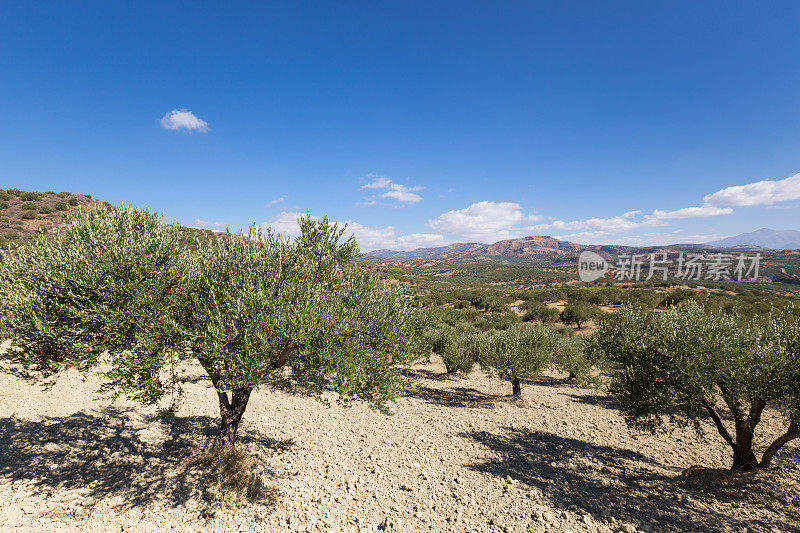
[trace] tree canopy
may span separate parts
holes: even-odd
[[[733,450],[735,469],[748,469],[758,466],[767,467],[783,445],[800,435],[800,321],[789,309],[777,310],[764,317],[745,319],[733,314],[707,310],[694,301],[687,300],[661,313],[649,312],[640,305],[627,305],[603,322],[593,337],[593,349],[601,351],[615,366],[611,390],[618,398],[627,421],[633,425],[652,430],[664,424],[665,420],[681,423],[696,423],[704,416],[710,417],[720,434]],[[769,407],[784,413],[788,426],[785,433],[776,437],[758,461],[753,448],[754,433],[764,410]],[[732,424],[725,422],[723,411],[727,411]]]
[[[344,229],[324,219],[316,222],[307,216],[300,220],[300,235],[293,241],[252,226],[247,234],[228,233],[213,239],[196,239],[192,246],[186,246],[182,227],[164,223],[156,213],[130,207],[110,208],[98,206],[69,215],[68,225],[53,238],[41,236],[3,259],[0,269],[0,324],[4,336],[12,339],[12,349],[2,356],[2,369],[30,379],[50,379],[71,365],[86,371],[107,361],[105,393],[125,395],[146,404],[157,404],[166,397],[179,402],[184,361],[196,360],[209,375],[219,398],[221,417],[220,440],[232,444],[252,390],[288,377],[296,386],[319,398],[325,389],[333,389],[344,404],[358,399],[383,412],[407,384],[398,367],[419,353],[419,321],[416,311],[399,287],[383,282],[372,272],[353,263],[359,251],[353,239],[343,239]]]

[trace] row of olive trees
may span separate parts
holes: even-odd
[[[288,375],[297,386],[320,398],[324,390],[333,389],[344,403],[359,399],[382,411],[406,388],[401,366],[421,355],[420,315],[397,287],[381,282],[373,272],[352,263],[358,251],[354,240],[342,240],[344,230],[326,220],[300,219],[301,236],[291,241],[251,228],[248,235],[232,234],[186,243],[186,232],[176,225],[164,224],[156,214],[129,208],[94,207],[69,216],[68,226],[53,238],[41,236],[0,261],[0,335],[13,341],[12,349],[0,356],[0,369],[31,379],[50,379],[71,366],[87,371],[102,364],[109,395],[125,395],[146,404],[158,404],[166,398],[179,402],[185,361],[197,361],[208,374],[218,396],[221,419],[218,442],[232,445],[252,392]],[[636,305],[627,306],[603,321],[587,347],[565,327],[485,321],[466,324],[444,322],[427,335],[427,345],[443,357],[449,371],[469,371],[475,363],[512,384],[513,395],[521,395],[521,380],[537,378],[552,363],[580,380],[590,379],[592,362],[604,360],[612,374],[612,389],[629,423],[654,430],[667,419],[695,422],[707,414],[734,452],[734,468],[768,467],[780,447],[800,436],[800,324],[790,309],[746,321],[735,315],[709,312],[690,300],[661,313],[652,313]],[[787,430],[771,443],[758,461],[753,450],[754,432],[766,408],[779,409],[789,420]],[[724,408],[733,422],[732,432],[725,423]]]
[[[105,363],[102,371],[108,379],[103,390],[113,396],[124,395],[147,405],[180,400],[184,361],[197,361],[209,376],[218,396],[221,421],[217,442],[232,445],[252,392],[288,373],[296,385],[318,398],[326,388],[336,390],[341,401],[362,400],[383,412],[407,384],[398,366],[418,356],[419,318],[409,299],[396,287],[379,280],[373,272],[352,263],[358,252],[355,241],[342,239],[344,230],[326,220],[300,219],[301,235],[292,241],[251,228],[249,234],[230,234],[185,245],[185,232],[175,224],[164,224],[157,214],[128,207],[116,208],[93,207],[68,216],[68,225],[53,238],[41,236],[0,261],[0,335],[13,341],[12,348],[0,357],[1,369],[29,379],[48,380],[71,366],[86,371]]]
[[[552,364],[569,373],[571,377],[581,382],[587,382],[591,376],[591,363],[584,353],[582,339],[574,335],[569,328],[535,324],[517,324],[502,330],[480,331],[469,324],[458,323],[453,326],[443,325],[425,332],[432,352],[442,357],[447,373],[458,371],[468,373],[476,363],[486,372],[512,384],[512,396],[521,396],[521,381],[538,378]]]
[[[779,309],[758,318],[744,317],[704,308],[691,299],[662,312],[653,312],[640,305],[628,305],[602,320],[596,333],[585,343],[565,328],[534,324],[515,325],[501,331],[493,330],[482,332],[469,324],[440,325],[425,333],[432,351],[442,357],[448,372],[469,372],[476,363],[485,371],[511,382],[514,395],[521,395],[521,380],[537,378],[548,366],[555,365],[583,384],[597,380],[592,372],[593,365],[600,364],[611,376],[610,391],[617,399],[627,422],[637,428],[654,431],[669,421],[680,425],[693,424],[699,429],[699,422],[704,416],[710,419],[733,452],[733,469],[767,468],[779,450],[794,439],[800,438],[800,321],[791,307]],[[758,460],[753,447],[756,428],[766,408],[772,408],[783,414],[787,421],[785,432],[775,437]]]

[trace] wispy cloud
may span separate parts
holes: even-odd
[[[382,198],[392,199],[402,204],[411,204],[420,202],[424,198],[416,193],[424,188],[420,186],[408,186],[393,182],[390,178],[380,175],[367,175],[373,180],[361,187],[362,190],[367,189],[372,189],[385,190],[379,196]],[[367,199],[363,202],[356,205],[374,205],[374,199]]]
[[[198,218],[194,220],[195,226],[203,228],[223,228],[227,227],[227,223],[216,221],[206,221],[202,219]]]
[[[162,117],[161,122],[161,126],[166,129],[178,131],[179,130],[184,130],[188,132],[206,132],[209,130],[208,123],[197,117],[190,111],[186,109],[174,109]]]
[[[270,208],[285,201],[285,197],[281,197],[277,198],[270,201],[266,203],[265,208]]]
[[[422,233],[404,234],[392,226],[367,226],[354,221],[345,221],[338,224],[347,224],[346,238],[353,234],[360,247],[364,251],[379,249],[408,250],[423,247],[443,246],[452,242],[442,235],[433,233]],[[279,214],[261,225],[263,229],[271,228],[274,232],[279,233],[286,237],[293,237],[298,235],[300,231],[297,219],[305,215],[305,213],[287,211]],[[319,217],[312,216],[316,221]]]

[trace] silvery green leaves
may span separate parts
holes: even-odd
[[[96,207],[70,215],[69,225],[53,238],[40,237],[0,264],[1,315],[4,334],[13,339],[14,349],[3,357],[3,369],[34,379],[52,376],[71,365],[86,369],[99,365],[103,351],[108,393],[125,395],[145,403],[156,403],[164,397],[179,398],[181,361],[196,358],[211,377],[218,394],[223,420],[238,414],[230,436],[231,443],[251,390],[280,378],[284,368],[288,368],[294,384],[318,396],[328,387],[337,391],[343,401],[363,400],[384,412],[405,385],[398,366],[418,354],[419,315],[399,288],[380,281],[373,273],[351,263],[359,251],[353,239],[342,241],[343,229],[326,220],[300,219],[301,235],[293,242],[252,227],[247,235],[229,233],[212,238],[195,235],[187,246],[187,234],[178,225],[164,224],[157,214],[124,206],[119,208]]]
[[[734,468],[751,468],[757,464],[752,445],[753,433],[765,407],[781,410],[789,419],[789,427],[779,446],[767,450],[759,463],[767,467],[780,445],[798,436],[797,425],[800,420],[800,350],[798,344],[800,324],[791,309],[777,310],[764,317],[746,319],[737,315],[706,310],[694,301],[687,301],[655,314],[635,305],[625,306],[602,324],[593,337],[593,348],[603,353],[616,366],[611,390],[619,400],[624,414],[630,423],[651,430],[663,425],[666,418],[678,423],[697,422],[701,417],[709,416],[726,442],[734,449]],[[727,411],[732,423],[725,424],[721,411]]]
[[[514,386],[514,393],[519,394],[519,379],[536,379],[551,365],[562,367],[569,362],[569,366],[577,365],[579,361],[584,361],[581,338],[571,335],[569,329],[537,324],[520,324],[501,331],[493,331],[485,333],[478,361],[483,369],[490,373],[494,373],[504,380],[511,381]]]
[[[75,366],[84,370],[97,365],[101,353],[108,351],[112,366],[109,373],[117,385],[113,391],[128,394],[146,403],[155,402],[174,387],[169,377],[160,376],[160,370],[175,364],[174,325],[168,312],[178,280],[175,275],[181,256],[179,228],[163,224],[157,214],[126,208],[111,211],[102,206],[67,214],[67,226],[53,238],[41,235],[6,258],[0,266],[0,285],[4,297],[0,303],[0,314],[5,334],[13,340],[13,349],[3,357],[4,369],[31,379],[53,377],[66,367]]]

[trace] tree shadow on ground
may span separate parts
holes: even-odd
[[[466,377],[463,373],[457,372],[449,372],[434,371],[427,369],[402,369],[401,371],[402,375],[406,377],[427,379],[439,381],[456,381],[465,379]]]
[[[609,394],[588,392],[581,394],[564,394],[573,401],[587,405],[595,406],[610,409],[619,410],[619,405],[617,399]]]
[[[186,467],[186,460],[201,451],[204,442],[217,431],[217,420],[204,416],[166,418],[149,426],[135,427],[129,412],[125,410],[109,410],[101,412],[79,412],[65,417],[51,417],[41,421],[22,420],[14,417],[0,419],[0,479],[23,485],[31,493],[49,498],[70,490],[79,490],[83,498],[100,499],[113,496],[116,508],[142,507],[157,502],[165,506],[182,506],[214,482],[210,471]],[[292,445],[292,441],[280,441],[250,432],[242,432],[239,445],[268,449],[272,453],[279,453]]]
[[[513,479],[537,489],[556,507],[591,514],[597,519],[614,517],[617,521],[649,526],[654,531],[697,531],[770,530],[775,527],[782,531],[800,531],[800,510],[792,504],[800,494],[791,495],[791,476],[772,472],[733,474],[729,470],[689,469],[677,477],[638,452],[596,444],[543,432],[505,427],[501,435],[478,431],[461,434],[484,445],[492,452],[492,459],[468,467],[474,470]]]
[[[497,398],[473,388],[461,387],[457,387],[450,389],[441,389],[418,385],[411,390],[407,391],[405,396],[419,399],[432,404],[445,407],[490,407]]]

